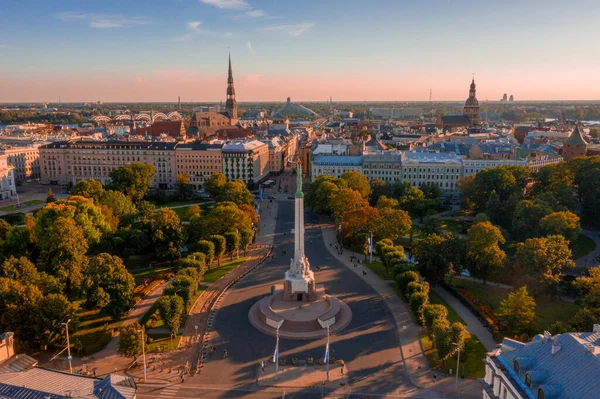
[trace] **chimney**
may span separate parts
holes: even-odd
[[[600,332],[600,324],[594,324],[593,327],[593,332],[595,333]]]
[[[554,355],[558,352],[560,351],[561,347],[558,343],[558,336],[555,336],[552,342],[551,354]]]

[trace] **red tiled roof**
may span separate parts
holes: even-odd
[[[165,134],[171,137],[180,137],[185,134],[185,129],[182,133],[183,121],[157,121],[150,126],[136,129],[135,134],[138,135],[150,135],[156,137],[160,136],[161,134]]]

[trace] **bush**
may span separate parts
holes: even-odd
[[[418,272],[413,271],[409,271],[400,274],[396,276],[396,282],[398,286],[398,287],[404,294],[406,291],[407,287],[410,282],[419,282],[420,278],[420,276]]]
[[[417,319],[421,318],[422,309],[424,305],[428,304],[429,299],[428,294],[421,292],[416,292],[409,297],[409,306],[412,312],[416,315]]]
[[[429,293],[430,288],[429,283],[425,282],[420,283],[418,282],[414,282],[414,281],[407,284],[405,296],[409,297],[416,292],[421,292],[427,294]]]
[[[412,263],[405,261],[401,262],[399,262],[393,265],[392,274],[395,278],[400,274],[404,273],[408,271],[416,271],[416,265]]]
[[[469,291],[463,288],[455,288],[454,286],[447,284],[443,284],[444,287],[458,299],[477,316],[480,321],[493,333],[498,332],[499,330],[499,325],[491,308],[487,305],[481,303],[477,297]]]

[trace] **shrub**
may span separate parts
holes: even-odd
[[[407,286],[411,282],[419,282],[420,278],[420,276],[418,272],[413,271],[410,271],[399,274],[396,278],[396,282],[398,286],[398,287],[404,294],[406,291]]]
[[[409,306],[411,310],[416,316],[417,318],[421,318],[422,307],[428,303],[429,299],[428,294],[421,292],[416,292],[409,297]]]
[[[408,283],[407,287],[406,288],[406,296],[409,297],[414,293],[418,292],[422,292],[426,294],[428,294],[430,289],[429,283],[428,283],[424,281],[420,283],[418,282],[413,282],[415,281]]]

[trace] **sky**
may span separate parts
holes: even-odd
[[[465,100],[473,73],[477,84],[477,97],[481,100],[499,100],[504,93],[513,94],[516,100],[600,100],[600,0],[557,1],[553,0],[368,0],[105,0],[101,1],[61,0],[5,0],[0,18],[0,102],[55,102],[59,101],[150,102],[166,101],[201,102],[225,100],[228,51],[231,51],[237,101],[256,101],[324,101],[332,97],[334,101],[421,101],[429,99],[430,89],[434,101]]]

